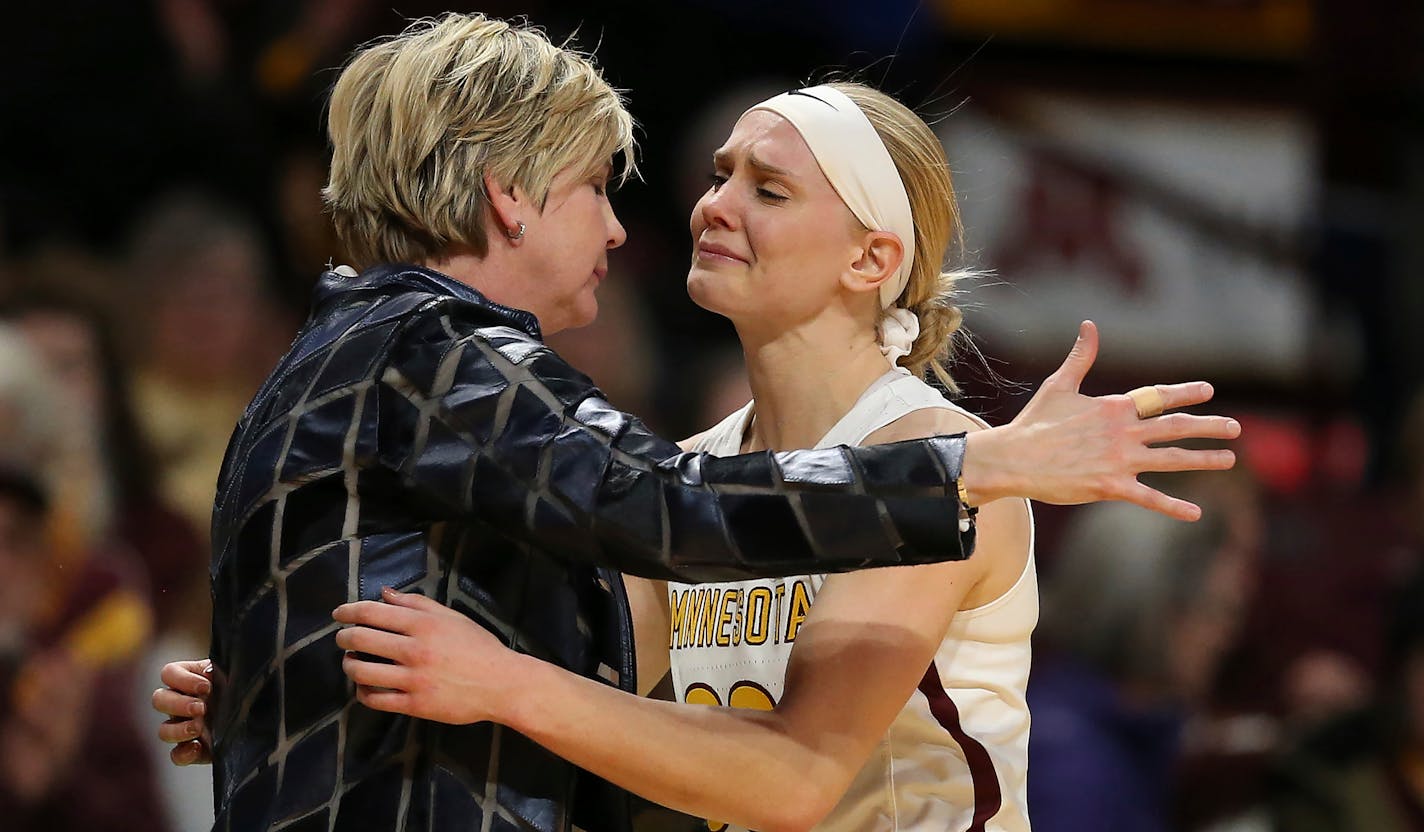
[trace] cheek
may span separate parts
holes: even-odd
[[[807,243],[794,227],[764,223],[747,229],[746,241],[756,258],[753,277],[761,292],[777,294],[789,294],[804,291],[809,288],[808,281],[825,271],[824,264],[828,259],[814,241]]]
[[[775,241],[767,243],[775,246],[777,259],[789,270],[800,274],[807,287],[823,284],[827,289],[838,285],[841,275],[855,261],[856,241],[847,234],[840,231],[835,224],[840,218],[833,216],[824,220],[809,217],[801,218],[781,229]]]
[[[703,211],[703,206],[706,194],[695,203],[689,218],[689,226],[694,243],[699,238],[707,226]]]

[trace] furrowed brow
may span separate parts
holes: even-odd
[[[794,178],[794,174],[786,169],[769,163],[752,154],[748,158],[748,164],[753,168],[764,174],[789,178]],[[718,168],[727,168],[733,166],[733,152],[724,147],[713,152],[713,165]]]
[[[788,170],[768,163],[753,154],[748,157],[748,162],[750,166],[765,174],[782,177],[791,178],[795,176]]]

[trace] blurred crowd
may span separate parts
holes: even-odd
[[[161,0],[132,4],[76,0],[7,8],[0,31],[0,318],[0,825],[17,831],[204,829],[211,818],[208,772],[169,767],[146,704],[162,662],[205,654],[208,639],[207,536],[214,485],[233,423],[302,320],[307,293],[321,269],[342,259],[319,202],[324,173],[321,95],[352,46],[449,4],[321,0]],[[1424,830],[1424,395],[1383,423],[1337,399],[1327,413],[1311,410],[1308,388],[1268,401],[1237,378],[1216,407],[1242,420],[1241,464],[1233,474],[1164,478],[1164,489],[1201,503],[1206,519],[1188,526],[1121,505],[1039,510],[1038,548],[1044,599],[1031,692],[1030,806],[1038,830],[1324,832]],[[946,79],[983,43],[958,44],[947,64],[931,56],[946,43],[913,3],[888,3],[872,20],[849,0],[810,20],[805,2],[757,20],[755,3],[690,3],[681,11],[627,0],[600,12],[553,1],[483,4],[491,15],[527,14],[557,36],[579,30],[643,120],[643,179],[614,198],[631,240],[614,258],[596,324],[553,341],[617,403],[672,436],[703,428],[746,400],[748,392],[730,328],[685,300],[685,212],[702,187],[709,153],[745,103],[788,86],[818,66],[856,64],[855,49],[903,57],[877,77],[912,105],[945,92],[909,79],[919,72]],[[969,370],[970,407],[1002,420],[1026,400],[1024,385],[1046,368],[1034,361]],[[1104,383],[1167,381],[1119,374]],[[708,25],[743,34],[732,46]]]

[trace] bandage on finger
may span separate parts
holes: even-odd
[[[1154,386],[1143,386],[1130,391],[1126,394],[1133,402],[1139,419],[1151,418],[1162,414],[1165,406],[1164,398],[1159,390]]]

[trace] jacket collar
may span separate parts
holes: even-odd
[[[319,278],[313,292],[313,309],[319,308],[350,292],[388,292],[393,288],[402,288],[451,297],[487,310],[509,324],[542,341],[542,335],[537,319],[532,313],[496,303],[468,285],[428,268],[406,264],[386,264],[372,267],[355,276],[350,276],[334,269],[327,269]]]

